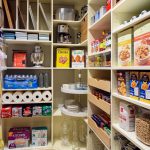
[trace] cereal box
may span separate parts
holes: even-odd
[[[128,29],[128,30],[122,32],[118,34],[118,66],[129,66],[131,65],[132,55],[132,29]]]
[[[130,74],[130,97],[137,100],[139,99],[139,72],[135,71],[131,71]]]
[[[68,48],[57,48],[56,52],[57,50],[56,59],[56,67],[61,68],[62,67],[69,68],[70,66],[70,49]]]
[[[84,50],[72,50],[72,68],[84,68],[85,66],[85,57]]]
[[[129,96],[129,72],[125,71],[127,72],[122,71],[118,71],[117,74],[117,79],[118,93],[124,96]]]
[[[134,64],[135,66],[150,65],[150,19],[147,20],[139,24],[134,27]]]
[[[150,104],[150,72],[141,72],[140,75],[140,101],[142,101]]]

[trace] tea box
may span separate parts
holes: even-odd
[[[140,86],[139,84],[140,88],[140,101],[142,101],[150,104],[150,72],[140,72]]]
[[[85,57],[84,50],[72,50],[72,66],[71,64],[72,68],[84,68],[85,66]]]
[[[134,65],[137,66],[141,66],[150,65],[150,29],[149,31],[150,27],[150,19],[147,20],[139,24],[134,27]]]
[[[57,52],[56,57],[56,67],[61,68],[61,67],[68,68],[70,67],[70,49],[68,48],[57,48],[56,52],[57,50],[56,54]]]
[[[130,97],[137,100],[139,99],[139,72],[135,71],[131,71],[130,74]]]
[[[128,30],[122,32],[118,34],[118,66],[129,66],[131,65],[132,53],[132,29],[128,29]]]

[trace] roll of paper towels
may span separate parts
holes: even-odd
[[[42,101],[42,93],[39,91],[37,91],[33,93],[33,100],[34,102],[38,102]]]
[[[47,102],[51,100],[52,99],[52,95],[50,91],[44,91],[42,94],[42,96],[43,100]]]
[[[31,91],[27,91],[23,93],[23,101],[26,102],[31,102],[33,99],[33,95]]]
[[[9,103],[13,101],[13,96],[11,92],[5,92],[2,96],[2,101],[5,103]]]
[[[23,93],[18,91],[13,94],[13,98],[14,102],[22,102],[23,98]]]

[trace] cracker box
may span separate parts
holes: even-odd
[[[61,68],[61,67],[64,68],[62,67],[67,68],[71,67],[70,66],[70,49],[68,48],[57,48],[56,52],[57,50],[56,54],[57,52],[56,57],[56,67]]]
[[[130,74],[130,97],[137,100],[139,99],[139,72],[137,71],[131,71]]]
[[[124,96],[129,96],[129,72],[125,71],[127,72],[123,71],[118,71],[117,74],[117,79],[118,93]]]
[[[84,50],[72,50],[72,68],[84,68],[85,66],[85,57]]]
[[[122,32],[118,34],[118,66],[129,66],[131,65],[132,57],[132,29],[128,29],[128,30]]]
[[[137,66],[143,66],[150,65],[150,19],[147,20],[139,24],[134,27],[134,65]]]
[[[150,72],[141,72],[140,75],[140,101],[145,102],[150,104]]]

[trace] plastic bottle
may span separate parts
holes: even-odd
[[[49,80],[48,73],[45,73],[44,76],[44,87],[47,87],[45,88],[49,87]]]
[[[38,83],[39,87],[44,87],[44,82],[43,75],[44,74],[40,73],[38,79]]]

